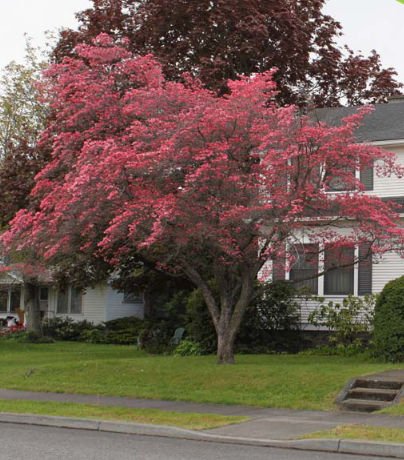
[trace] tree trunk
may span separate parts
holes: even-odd
[[[235,334],[233,338],[232,338],[227,330],[222,333],[218,333],[217,357],[217,364],[222,365],[230,365],[235,364],[234,350]]]
[[[27,312],[27,331],[32,332],[38,333],[37,334],[42,337],[43,336],[41,315],[39,297],[39,287],[32,283],[27,283],[26,288],[27,298],[25,303],[25,307]]]
[[[144,306],[144,316],[147,318],[153,318],[154,313],[153,302],[153,297],[151,291],[150,293],[147,287],[143,294]]]
[[[235,364],[234,350],[234,346],[236,337],[238,330],[232,323],[231,318],[230,310],[226,309],[225,306],[222,306],[223,309],[228,311],[222,311],[221,317],[217,328],[216,329],[218,341],[217,350],[217,363],[220,365],[230,365]]]

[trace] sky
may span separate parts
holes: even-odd
[[[373,48],[380,53],[384,67],[394,67],[398,71],[400,81],[404,82],[404,59],[400,44],[404,42],[404,5],[395,0],[328,0],[325,11],[343,24],[345,36],[340,40],[341,45],[345,43],[355,50],[360,50],[367,55]],[[90,0],[0,0],[0,69],[12,60],[22,61],[24,55],[25,33],[32,37],[34,45],[43,45],[45,41],[44,36],[44,30],[54,30],[61,27],[70,27],[74,28],[77,24],[73,13],[83,10],[92,4]]]

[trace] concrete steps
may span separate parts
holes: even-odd
[[[401,401],[404,391],[404,382],[397,379],[388,378],[374,378],[370,377],[353,379],[346,385],[335,402],[344,410],[361,412],[374,412]]]

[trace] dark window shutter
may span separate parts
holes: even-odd
[[[374,167],[373,165],[369,165],[364,169],[360,171],[360,180],[363,184],[365,188],[366,191],[370,191],[374,189]]]
[[[358,286],[358,295],[363,296],[372,293],[372,259],[370,251],[370,244],[361,244],[359,248],[359,268],[358,279],[359,277]]]
[[[273,281],[283,281],[286,279],[285,272],[285,257],[281,257],[283,259],[273,260]]]

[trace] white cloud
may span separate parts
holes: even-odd
[[[0,0],[0,41],[1,45],[0,62],[0,69],[13,60],[22,61],[24,54],[25,42],[24,33],[33,38],[33,45],[37,46],[45,44],[44,32],[47,30],[53,30],[62,27],[76,27],[75,13],[83,10],[89,7],[92,3],[88,0]]]
[[[393,67],[399,72],[399,80],[404,82],[404,65],[403,54],[401,45],[404,40],[404,30],[403,26],[404,14],[404,5],[394,0],[328,0],[327,4],[325,8],[325,12],[333,17],[341,23],[343,27],[344,36],[340,39],[340,44],[346,44],[355,50],[361,50],[366,56],[373,48],[380,54],[384,67]]]

